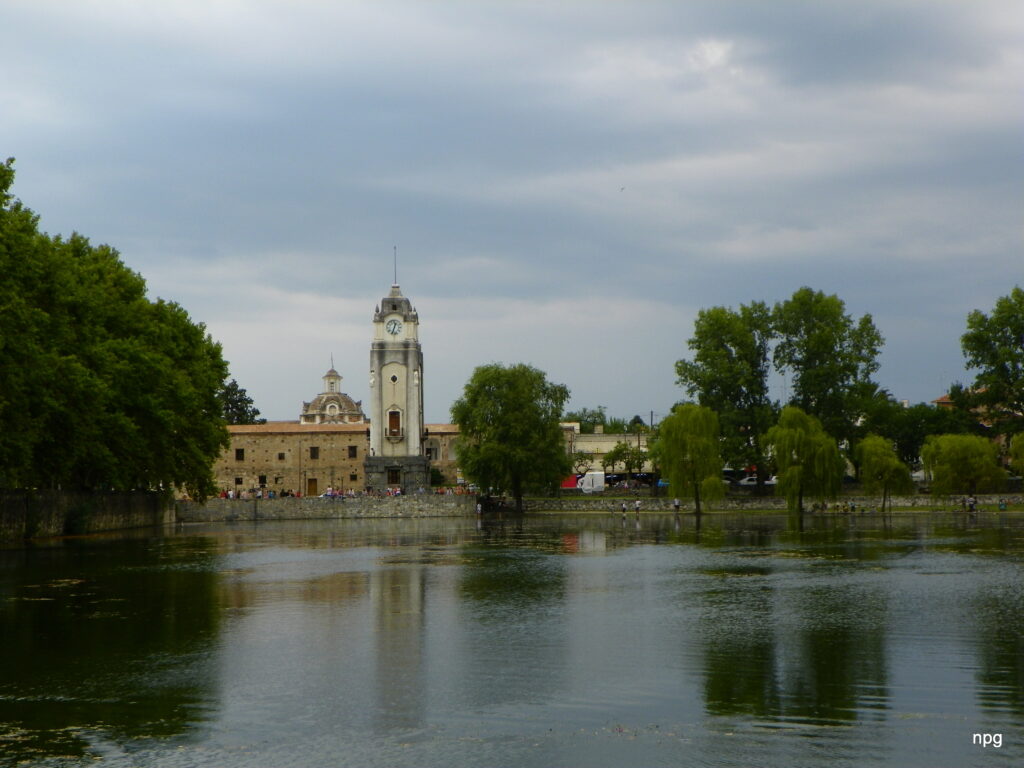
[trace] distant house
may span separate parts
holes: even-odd
[[[589,434],[580,433],[580,422],[566,422],[561,424],[566,445],[566,450],[570,455],[580,453],[586,454],[592,458],[592,469],[600,469],[603,457],[620,443],[627,443],[636,447],[643,451],[648,451],[648,435],[644,433],[603,433],[603,425],[595,425],[595,433]],[[639,472],[653,472],[653,465],[648,458]],[[617,471],[626,471],[620,466]]]

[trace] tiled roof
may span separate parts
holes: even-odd
[[[305,424],[295,421],[272,421],[264,424],[244,425],[228,425],[228,431],[232,434],[279,433],[315,433],[319,432],[348,433],[354,433],[365,432],[369,427],[369,419],[365,423],[345,424]],[[456,433],[460,430],[456,424],[427,424],[424,428],[433,434],[444,433]]]
[[[303,424],[296,421],[276,421],[263,424],[243,425],[228,425],[229,434],[284,433],[357,433],[364,432],[368,429],[369,423],[349,424]]]

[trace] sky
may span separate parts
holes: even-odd
[[[930,402],[955,381],[970,381],[959,343],[970,310],[988,311],[1024,279],[1024,17],[1012,0],[807,2],[486,1],[204,0],[0,0],[4,75],[0,79],[0,156],[16,158],[14,194],[39,215],[41,230],[112,245],[147,282],[151,296],[177,301],[222,344],[231,373],[269,419],[296,419],[333,360],[348,395],[366,401],[374,306],[390,291],[397,248],[398,281],[420,314],[426,421],[444,422],[476,365],[528,362],[571,390],[570,408],[605,406],[610,415],[662,418],[686,394],[675,382],[674,362],[684,356],[701,308],[784,301],[803,285],[841,298],[852,318],[870,314],[885,340],[876,381],[898,399]],[[787,380],[773,376],[773,395],[786,396]]]

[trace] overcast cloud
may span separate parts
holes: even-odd
[[[572,406],[606,405],[612,415],[663,414],[684,394],[674,383],[674,361],[684,355],[700,308],[784,299],[804,284],[841,297],[854,317],[870,312],[886,340],[878,379],[895,397],[928,402],[965,374],[959,344],[966,316],[1024,283],[1024,98],[1024,13],[1010,0],[958,2],[333,2],[311,0],[5,1],[0,8],[5,43],[0,91],[0,154],[17,158],[14,193],[40,215],[43,230],[111,244],[148,282],[151,295],[178,301],[222,343],[233,374],[269,419],[295,419],[333,357],[349,395],[365,400],[372,312],[392,281],[392,248],[398,245],[400,285],[421,313],[427,421],[442,421],[476,364],[530,362],[572,389]]]

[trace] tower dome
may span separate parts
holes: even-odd
[[[334,423],[365,423],[366,419],[361,407],[361,401],[355,401],[347,394],[341,391],[341,384],[343,377],[332,367],[323,375],[323,391],[310,402],[304,402],[299,422],[309,424]]]

